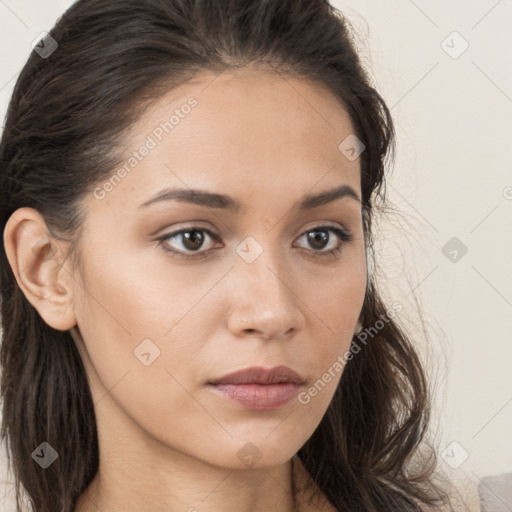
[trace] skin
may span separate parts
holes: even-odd
[[[251,411],[211,392],[205,382],[256,364],[268,368],[284,363],[306,378],[306,391],[349,349],[363,303],[366,284],[366,262],[360,201],[346,197],[301,213],[292,208],[305,195],[349,184],[361,197],[359,159],[350,162],[337,147],[353,130],[348,114],[330,93],[314,83],[248,69],[217,76],[206,74],[160,97],[123,139],[126,159],[143,144],[149,134],[192,96],[199,102],[159,144],[101,200],[91,195],[84,200],[85,222],[79,249],[83,268],[76,269],[64,258],[65,246],[50,236],[43,219],[36,210],[21,207],[9,220],[4,235],[8,258],[23,292],[50,327],[71,332],[84,361],[95,404],[101,460],[98,474],[79,502],[78,511],[181,511],[218,512],[228,510],[289,512],[297,509],[291,491],[291,459],[313,433],[326,411],[341,376],[341,370],[306,405],[296,399],[277,410]],[[174,201],[159,201],[145,208],[137,208],[164,187],[195,188],[230,195],[245,208],[237,213]],[[186,253],[190,246],[182,235],[159,243],[156,238],[186,227],[207,228],[220,236],[218,241],[204,234],[201,258],[177,258],[164,250],[164,245]],[[327,239],[313,246],[306,234],[324,224],[349,230],[354,240],[344,243],[332,231],[322,231]],[[264,251],[250,264],[235,251],[247,237],[253,237]],[[147,367],[133,353],[146,338],[160,349],[160,355]],[[236,455],[249,442],[260,459],[251,468]],[[321,252],[341,245],[341,254],[322,257]]]

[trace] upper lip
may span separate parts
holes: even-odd
[[[268,369],[261,367],[253,367],[237,371],[226,375],[220,378],[209,383],[215,385],[222,384],[256,384],[289,383],[302,384],[305,382],[302,376],[287,366],[281,365]]]

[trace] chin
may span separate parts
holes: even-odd
[[[229,442],[230,446],[228,449],[223,449],[219,459],[217,459],[217,465],[233,470],[256,469],[266,469],[284,464],[292,458],[302,446],[299,439],[296,443],[290,443],[289,437],[285,440],[280,436],[276,436],[271,441],[270,437],[254,436],[250,436],[243,439],[235,438]]]

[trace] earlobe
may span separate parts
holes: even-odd
[[[65,260],[60,241],[54,239],[50,234],[43,216],[33,208],[23,207],[15,211],[8,220],[4,232],[4,245],[7,257],[18,284],[28,301],[36,308],[40,315],[47,324],[57,330],[70,330],[76,323],[76,318],[74,313],[72,277],[65,265]]]

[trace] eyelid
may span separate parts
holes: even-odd
[[[351,231],[345,227],[341,227],[328,224],[320,224],[307,229],[302,232],[297,239],[301,238],[305,235],[310,232],[317,231],[329,231],[334,232],[336,236],[340,242],[335,249],[327,250],[320,250],[316,251],[312,250],[309,251],[315,256],[321,257],[324,255],[331,255],[335,253],[341,252],[343,246],[347,243],[353,241],[354,237]]]
[[[165,251],[171,253],[179,258],[188,259],[198,259],[206,257],[214,249],[203,250],[192,252],[170,249],[164,245],[165,241],[187,232],[197,231],[206,233],[214,240],[221,241],[221,235],[210,229],[196,224],[192,224],[168,233],[164,233],[155,240],[159,242],[164,246]],[[344,226],[330,224],[321,222],[303,230],[294,240],[298,240],[308,233],[314,231],[329,231],[334,232],[336,237],[341,241],[335,249],[323,251],[324,250],[309,250],[315,256],[321,257],[331,255],[334,253],[341,252],[343,246],[347,243],[352,241],[354,237],[351,231]],[[300,248],[307,251],[308,249]]]
[[[167,240],[178,236],[183,233],[194,231],[197,231],[206,233],[215,241],[221,241],[221,236],[212,230],[208,228],[196,224],[192,224],[164,234],[163,234],[155,239],[159,246],[161,246],[164,251],[177,259],[185,260],[197,260],[206,258],[214,249],[202,250],[195,252],[190,252],[169,248],[169,244],[165,244]]]

